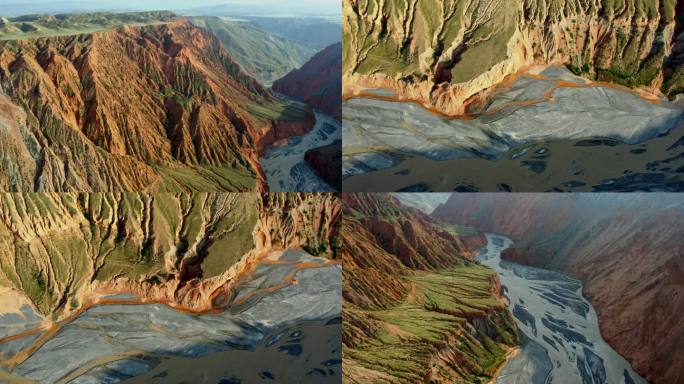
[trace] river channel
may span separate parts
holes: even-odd
[[[631,368],[630,364],[611,347],[601,336],[596,313],[592,306],[582,295],[582,285],[580,281],[565,274],[506,261],[501,259],[501,252],[513,244],[511,240],[502,236],[487,234],[488,245],[479,252],[478,260],[494,269],[499,275],[511,311],[514,316],[523,342],[522,349],[501,371],[496,384],[549,383],[617,384],[648,383]]]

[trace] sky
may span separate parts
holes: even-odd
[[[7,16],[15,16],[30,13],[52,13],[78,11],[109,10],[157,10],[161,9],[178,11],[183,10],[202,11],[203,7],[217,6],[223,12],[232,12],[242,14],[268,14],[281,15],[285,14],[298,15],[335,15],[341,13],[341,0],[190,0],[100,0],[96,1],[90,0],[0,0],[4,5],[0,6],[0,14]]]

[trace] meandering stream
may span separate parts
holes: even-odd
[[[601,336],[596,313],[592,306],[582,295],[582,286],[580,281],[565,274],[506,261],[501,259],[501,252],[513,244],[511,240],[502,236],[487,234],[488,245],[478,254],[478,260],[498,272],[500,279],[523,341],[522,351],[503,368],[497,380],[497,384],[548,383],[618,384],[647,383],[631,367]]]

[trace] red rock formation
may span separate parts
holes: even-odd
[[[197,189],[190,184],[197,179],[213,185],[210,189],[245,189],[246,185],[232,184],[231,171],[257,180],[256,188],[266,185],[259,176],[258,149],[271,142],[292,134],[302,134],[314,126],[311,112],[302,120],[290,121],[259,109],[280,111],[284,105],[255,80],[243,72],[214,35],[183,20],[165,24],[142,27],[125,27],[105,32],[4,42],[0,43],[0,83],[14,103],[26,111],[27,136],[22,140],[34,148],[35,175],[20,190],[59,190],[102,191],[139,190],[164,186],[169,179],[175,179],[183,189]],[[186,172],[193,175],[178,181]],[[211,167],[213,174],[201,171]],[[218,168],[229,175],[219,175]]]
[[[337,43],[326,48],[317,54],[301,68],[290,73],[273,84],[273,90],[286,95],[305,102],[315,108],[325,112],[341,121],[342,107],[341,95],[342,91],[342,43]]]
[[[272,129],[259,141],[258,147],[260,154],[268,147],[284,139],[294,136],[300,136],[306,134],[314,127],[316,120],[313,110],[307,109],[304,113],[304,115],[301,120],[281,121],[275,122]]]
[[[395,198],[389,194],[373,193],[369,194],[344,194],[343,199],[345,211],[350,213],[357,212],[364,216],[362,222],[374,238],[376,243],[385,251],[393,255],[404,267],[424,270],[449,267],[460,264],[464,257],[472,257],[460,238],[445,229],[437,222],[428,215],[417,209],[404,206]]]
[[[609,195],[489,194],[457,194],[435,210],[434,216],[439,219],[507,235],[516,241],[515,248],[505,253],[504,258],[546,268],[561,270],[578,276],[584,283],[584,294],[596,309],[603,336],[616,350],[630,361],[635,369],[648,380],[655,383],[671,383],[684,381],[684,352],[681,348],[681,342],[684,338],[684,321],[681,315],[684,311],[684,248],[681,235],[684,231],[684,204],[679,196],[665,194]]]
[[[470,253],[471,255],[477,252],[484,246],[487,244],[487,240],[485,234],[481,232],[476,233],[478,234],[470,235],[461,235],[460,238],[462,240],[465,247]]]
[[[392,194],[343,194],[342,246],[344,279],[343,336],[345,359],[344,377],[351,382],[472,382],[473,378],[487,377],[501,362],[481,364],[492,350],[501,351],[516,342],[514,323],[503,302],[500,282],[492,270],[490,276],[465,275],[475,280],[484,278],[484,288],[476,294],[478,298],[491,294],[496,305],[469,307],[449,304],[451,298],[455,304],[467,299],[469,287],[446,287],[455,290],[439,304],[423,298],[421,291],[430,290],[412,281],[409,276],[438,275],[444,271],[456,268],[484,268],[471,263],[473,252],[487,241],[480,234],[462,240],[441,223],[419,210],[405,206]],[[424,316],[453,316],[456,321],[437,330],[416,317],[410,332],[383,319],[378,313],[385,311],[405,311],[412,306]],[[390,340],[397,337],[402,341],[398,343],[405,347],[407,370],[403,372],[393,371],[375,358],[374,345],[389,355],[401,347]],[[435,340],[428,341],[416,335],[419,329],[424,333],[436,333]]]

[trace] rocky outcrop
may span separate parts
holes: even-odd
[[[314,112],[310,109],[303,105],[298,105],[294,108],[300,109],[300,115],[295,119],[283,120],[275,122],[271,130],[259,141],[258,148],[260,154],[262,154],[266,148],[290,137],[297,136],[301,136],[309,132],[313,128],[316,123],[316,118]]]
[[[672,98],[682,91],[681,52],[682,48],[681,7],[668,0],[629,0],[625,2],[564,0],[541,1],[537,0],[441,0],[392,2],[383,0],[344,0],[343,10],[345,51],[343,57],[344,94],[350,98],[368,88],[385,88],[395,92],[398,99],[417,101],[437,112],[449,115],[461,115],[467,112],[469,104],[484,102],[489,90],[523,68],[535,64],[565,64],[576,73],[594,79],[609,81],[664,94]]]
[[[455,194],[444,204],[436,209],[434,216],[445,221],[476,227],[486,231],[504,234],[515,241],[515,248],[504,253],[504,258],[532,265],[567,272],[579,277],[583,283],[583,293],[595,307],[603,337],[621,354],[627,358],[638,373],[653,383],[669,383],[682,381],[684,372],[684,357],[679,345],[684,335],[684,325],[679,314],[684,310],[684,262],[680,235],[684,230],[684,204],[679,196],[664,194],[613,194],[569,195],[523,194],[516,195],[480,194],[475,195]]]
[[[293,71],[273,84],[273,90],[280,93],[305,102],[314,108],[323,111],[341,121],[342,109],[341,95],[342,91],[342,80],[341,76],[342,66],[342,43],[337,43],[329,46],[314,56],[301,68]]]
[[[306,152],[305,156],[305,160],[327,183],[338,191],[342,191],[342,180],[341,176],[342,168],[342,146],[341,141],[337,141],[329,145],[312,149]]]
[[[343,336],[344,380],[350,383],[374,382],[389,383],[442,382],[472,382],[491,378],[504,360],[505,351],[517,342],[515,325],[503,301],[497,275],[494,271],[472,262],[473,254],[459,237],[419,210],[404,206],[390,194],[343,194],[344,213],[342,229],[344,320]],[[455,280],[468,283],[452,284]]]
[[[27,163],[35,169],[31,175],[7,174],[14,191],[96,191],[185,190],[249,190],[265,188],[258,163],[258,149],[261,141],[273,136],[272,130],[299,133],[313,127],[298,107],[293,114],[291,103],[281,102],[255,80],[244,73],[214,35],[183,20],[148,26],[124,26],[110,31],[24,40],[0,42],[0,86],[13,104],[24,110],[26,118],[18,121],[22,136],[3,146],[26,147],[31,158]],[[21,163],[21,159],[15,157],[6,162]]]
[[[0,195],[0,286],[12,289],[26,296],[39,313],[60,318],[67,316],[96,298],[98,292],[133,293],[145,300],[160,302],[192,311],[206,311],[229,303],[238,276],[253,268],[258,259],[270,251],[298,247],[315,250],[317,254],[331,256],[336,243],[341,207],[337,198],[329,194],[269,194],[247,193],[223,194],[149,194],[135,193],[113,194],[8,194]]]

